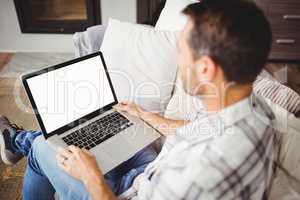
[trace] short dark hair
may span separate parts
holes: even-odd
[[[253,82],[264,67],[267,61],[271,46],[272,36],[270,25],[263,13],[254,3],[247,0],[202,0],[201,2],[192,4],[186,7],[182,12],[191,18],[194,25],[189,37],[189,45],[192,49],[196,57],[203,55],[208,55],[221,67],[226,77],[227,81],[233,81],[239,84],[248,84]]]

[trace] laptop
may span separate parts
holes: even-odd
[[[118,102],[109,73],[105,64],[103,55],[100,51],[93,54],[66,62],[55,66],[28,74],[22,76],[22,81],[34,112],[42,132],[47,142],[57,150],[58,147],[65,147],[72,145],[90,150],[94,154],[103,173],[106,173],[128,159],[161,136],[159,132],[140,119],[118,111],[114,107]]]

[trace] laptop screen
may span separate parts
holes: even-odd
[[[112,103],[115,102],[114,96],[100,56],[98,56],[86,59],[76,63],[45,73],[27,79],[28,86],[30,90],[35,103],[47,133],[52,132],[87,115]]]

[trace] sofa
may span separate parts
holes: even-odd
[[[286,200],[291,199],[300,199],[300,119],[297,114],[300,110],[300,99],[299,95],[291,89],[283,85],[275,79],[264,69],[255,82],[254,87],[254,92],[262,96],[271,107],[276,117],[274,128],[280,133],[280,137],[278,141],[280,148],[278,157],[275,163],[274,176],[268,194],[268,199],[282,199]],[[124,57],[121,50],[124,50],[125,57],[131,53],[123,49],[114,51],[114,48],[118,49],[121,44],[125,40],[130,40],[131,35],[134,35],[134,31],[126,33],[128,27],[139,30],[152,31],[154,35],[161,30],[166,31],[161,38],[167,36],[175,41],[178,34],[177,28],[184,24],[184,19],[178,13],[180,9],[194,1],[190,0],[183,1],[175,0],[168,0],[155,27],[145,27],[142,25],[129,25],[128,23],[122,24],[122,22],[112,21],[107,25],[101,25],[90,27],[86,31],[74,34],[73,39],[76,57],[80,57],[100,50],[104,51],[104,55],[108,69],[112,66],[119,62],[133,62],[126,60],[117,60],[112,54],[116,53],[120,57]],[[150,110],[160,113],[170,118],[186,119],[196,111],[199,112],[203,107],[199,101],[195,101],[194,97],[190,96],[184,92],[177,71],[177,67],[173,60],[166,63],[169,67],[167,70],[163,69],[159,75],[153,75],[150,79],[154,79],[167,80],[168,87],[163,87],[164,83],[160,81],[155,82],[162,85],[160,89],[164,91],[162,97],[154,99],[147,103],[147,99],[135,102]],[[132,72],[135,68],[126,65],[123,72],[132,76],[134,80],[150,76],[155,69],[152,66],[148,71],[139,69],[138,75]],[[126,91],[124,84],[119,82],[117,76],[112,84],[116,84],[120,91]],[[181,24],[172,26],[168,23],[166,27],[162,25],[171,18]],[[162,44],[166,49],[171,51],[170,56],[176,55],[169,48],[174,47],[174,42],[166,45]],[[124,95],[117,98],[120,100],[133,100]],[[128,51],[135,52],[134,48],[141,48],[141,43],[136,47],[132,46]],[[145,49],[140,50],[148,51],[152,49],[145,42]],[[113,24],[121,28],[112,30],[109,26]],[[140,59],[139,56],[145,56],[134,53],[133,59]],[[170,16],[166,16],[170,10],[178,12],[175,15],[173,12]],[[174,37],[169,35],[168,31],[175,32]],[[156,51],[157,47],[151,50]],[[140,62],[137,64],[146,65]],[[166,60],[166,56],[161,60]],[[137,38],[143,39],[143,36]],[[131,42],[139,42],[135,40]],[[159,144],[157,149],[159,152]],[[175,19],[180,17],[180,20]],[[114,39],[115,41],[108,41]]]

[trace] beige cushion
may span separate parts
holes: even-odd
[[[281,147],[280,151],[279,162],[282,166],[285,169],[294,177],[300,181],[300,144],[300,119],[295,117],[292,113],[290,113],[278,105],[274,103],[269,99],[265,99],[266,101],[271,107],[276,117],[275,129],[281,133]]]
[[[271,200],[296,200],[300,199],[300,183],[284,171],[280,169],[278,169],[275,178],[273,179],[271,189],[269,194],[268,197]]]
[[[178,119],[183,119],[188,120],[192,117],[191,116],[195,115],[197,111],[202,111],[200,110],[204,109],[202,102],[198,99],[186,93],[183,89],[181,80],[177,77],[174,88],[173,95],[168,104],[167,108],[165,112],[165,117],[169,118]]]
[[[151,27],[123,22],[116,20],[110,19],[105,33],[101,48],[116,94],[119,101],[130,100],[140,105],[144,108],[150,111],[163,113],[171,96],[173,86],[171,83],[175,82],[177,69],[176,58],[176,45],[179,33],[171,31],[159,31]]]
[[[199,0],[167,0],[158,20],[155,26],[156,31],[157,30],[164,30],[181,31],[183,28],[188,18],[181,13],[184,8],[190,4],[193,3],[197,2]]]

